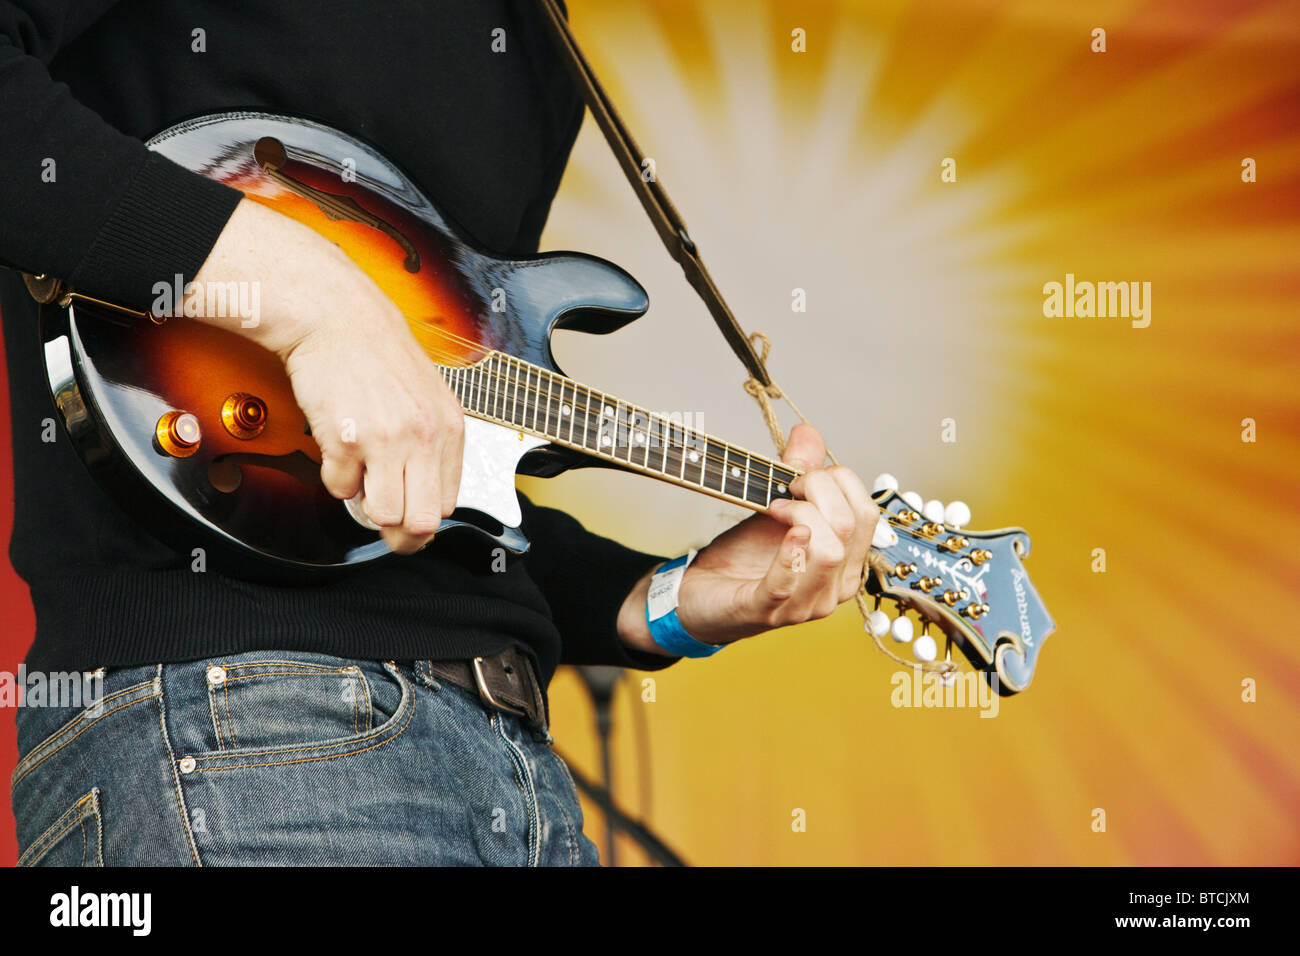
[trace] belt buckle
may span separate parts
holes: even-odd
[[[481,655],[472,659],[471,665],[477,689],[481,699],[487,704],[501,711],[532,720],[528,712],[504,703],[496,699],[487,685],[484,669],[484,659]]]

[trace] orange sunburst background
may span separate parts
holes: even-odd
[[[1022,525],[1034,536],[1027,568],[1057,621],[1030,689],[985,720],[975,710],[897,709],[891,705],[893,664],[876,652],[851,606],[826,621],[769,635],[657,674],[652,703],[634,674],[616,699],[616,794],[694,864],[1300,864],[1300,649],[1288,632],[1300,609],[1300,524],[1294,478],[1300,443],[1296,321],[1300,274],[1300,4],[1270,0],[1062,3],[959,0],[867,2],[569,2],[573,28],[678,205],[743,325],[772,337],[772,373],[864,478],[889,470],[925,496],[971,503],[974,529]],[[656,241],[592,123],[585,125],[543,245],[594,252],[627,266],[651,291],[652,313],[612,339],[565,337],[556,350],[570,374],[651,408],[692,412],[708,430],[759,450],[771,447],[739,367]],[[593,529],[658,553],[683,553],[740,517],[701,497],[625,475],[579,473],[525,487],[535,498],[570,509]],[[1046,318],[1043,284],[1078,280],[1151,282],[1151,325],[1135,329],[1127,318]],[[564,671],[553,686],[557,739],[578,769],[598,775],[590,711],[575,675]],[[587,834],[603,842],[600,812],[588,805]],[[805,290],[807,312],[792,312],[793,289]],[[806,53],[792,51],[792,30],[806,31]],[[953,419],[958,441],[941,440],[942,420]],[[944,159],[955,162],[956,182],[940,181]],[[1094,28],[1105,29],[1106,51],[1092,51]],[[1257,682],[1257,702],[1243,701],[1244,680]],[[806,812],[806,833],[791,829],[795,809]],[[620,863],[645,859],[621,841]],[[1257,182],[1243,182],[1244,159],[1254,160]]]

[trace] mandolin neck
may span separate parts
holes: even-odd
[[[690,428],[668,416],[656,414],[548,370],[494,350],[473,366],[440,366],[448,384],[469,416],[504,425],[601,460],[755,510],[765,510],[775,499],[791,497],[788,486],[800,471]]]

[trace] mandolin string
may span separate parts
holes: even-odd
[[[516,397],[523,393],[525,407],[521,416],[524,421],[530,412],[546,416],[548,421],[559,400],[544,394],[541,384],[546,379],[586,391],[590,395],[609,396],[581,383],[445,330],[431,329],[427,327],[414,327],[430,338],[441,335],[457,344],[484,353],[484,357],[473,364],[444,364],[439,367],[449,372],[460,370],[472,371],[484,378],[514,387]],[[669,448],[684,451],[694,439],[701,441],[706,449],[710,443],[723,445],[744,453],[748,458],[784,470],[780,477],[792,476],[782,483],[787,486],[799,473],[782,464],[741,449],[706,434],[674,424],[642,408],[614,398],[614,405],[623,404],[632,414],[643,413],[653,422],[657,421],[668,433]],[[920,534],[887,510],[881,510],[889,525],[913,540],[929,543],[929,538]],[[537,372],[538,385],[530,384],[531,373],[522,378],[516,373],[494,370],[483,363],[493,357],[501,359],[508,370],[516,365],[530,372]],[[429,343],[422,345],[430,356],[449,361],[463,359],[461,354]],[[717,464],[722,471],[731,462],[727,456],[720,456],[706,451],[703,456],[706,463]],[[617,462],[634,463],[609,452],[583,447],[585,450]],[[671,479],[671,473],[646,465],[642,466]],[[510,393],[502,392],[497,397],[503,402],[513,401]],[[674,444],[675,433],[682,435],[684,440],[678,445]],[[615,422],[616,427],[634,427],[620,421]],[[744,502],[742,496],[721,493]],[[706,473],[702,468],[700,483],[702,487]],[[528,405],[527,397],[536,398]],[[696,482],[685,482],[693,488]]]
[[[482,377],[514,388],[514,394],[503,392],[496,397],[505,404],[522,398],[524,406],[521,419],[526,421],[529,414],[549,417],[560,402],[552,395],[544,394],[542,384],[547,381],[583,390],[591,396],[599,395],[608,400],[610,396],[567,377],[447,331],[420,326],[412,328],[430,338],[440,336],[474,351],[483,352],[485,357],[472,364],[442,364],[439,368],[453,373],[459,370],[472,371]],[[783,470],[781,477],[789,476],[786,484],[800,473],[763,456],[752,453],[703,433],[674,424],[644,409],[618,399],[612,399],[615,405],[623,404],[632,415],[643,414],[667,433],[670,450],[684,450],[697,440],[707,449],[709,444],[723,445],[744,454],[751,460]],[[431,357],[449,362],[465,358],[460,353],[429,343],[421,345]],[[889,524],[915,540],[928,542],[929,538],[916,532],[890,512],[881,510]],[[504,362],[506,370],[517,366],[525,370],[524,378],[512,371],[498,371],[487,366],[484,361],[495,357]],[[719,465],[720,469],[733,462],[726,456],[706,452],[703,457],[706,462]],[[618,461],[631,462],[620,458],[614,453],[584,447],[584,450]],[[617,417],[616,427],[634,428]],[[669,478],[669,474],[651,466],[642,465]],[[678,445],[674,443],[676,435],[683,435],[683,441]],[[537,375],[537,385],[532,384],[531,372]],[[728,495],[742,501],[741,496]],[[701,485],[705,477],[702,469]],[[529,404],[528,398],[536,399]]]
[[[440,334],[487,355],[473,364],[440,365],[443,369],[453,372],[459,369],[473,369],[480,375],[514,388],[514,393],[503,393],[501,397],[509,403],[514,397],[524,399],[524,420],[530,412],[546,413],[548,417],[556,402],[545,395],[542,387],[546,382],[567,384],[592,396],[600,396],[616,406],[623,405],[633,418],[643,414],[656,431],[668,432],[670,448],[674,432],[683,436],[682,449],[696,443],[704,450],[703,457],[706,462],[718,464],[721,470],[737,462],[729,456],[733,452],[761,465],[770,465],[774,476],[781,475],[786,485],[800,474],[798,470],[704,433],[675,424],[645,409],[609,395],[564,376],[442,330],[422,329],[429,336]],[[462,354],[431,344],[420,343],[428,355],[435,359],[464,360]],[[532,374],[520,376],[513,371],[498,371],[485,366],[484,360],[499,357],[508,369],[516,365],[538,377],[536,386],[531,382]],[[614,426],[636,428],[619,416],[616,409]],[[707,451],[710,444],[724,447],[728,454],[720,455]],[[621,460],[611,453],[604,453],[597,449],[585,449],[600,454],[607,454],[616,461]],[[536,400],[528,403],[530,397]]]

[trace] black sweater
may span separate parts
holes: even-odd
[[[240,195],[147,151],[141,140],[187,116],[242,107],[308,116],[378,143],[476,243],[505,255],[533,253],[582,117],[582,107],[527,0],[400,0],[228,3],[211,0],[0,0],[0,263],[62,278],[84,293],[144,309],[151,300],[152,276],[197,273]],[[618,607],[637,579],[659,559],[590,534],[565,513],[524,503],[531,552],[495,574],[483,543],[450,532],[414,556],[393,557],[316,586],[271,586],[190,568],[190,561],[146,533],[92,482],[63,435],[43,442],[43,421],[56,417],[41,366],[34,306],[15,271],[0,268],[0,302],[10,383],[16,502],[11,559],[31,589],[38,622],[28,667],[53,670],[185,660],[259,649],[305,650],[376,659],[464,658],[520,642],[534,654],[547,681],[559,662],[662,667],[671,659],[627,651],[614,632]],[[506,52],[492,52],[493,30],[505,30]]]

